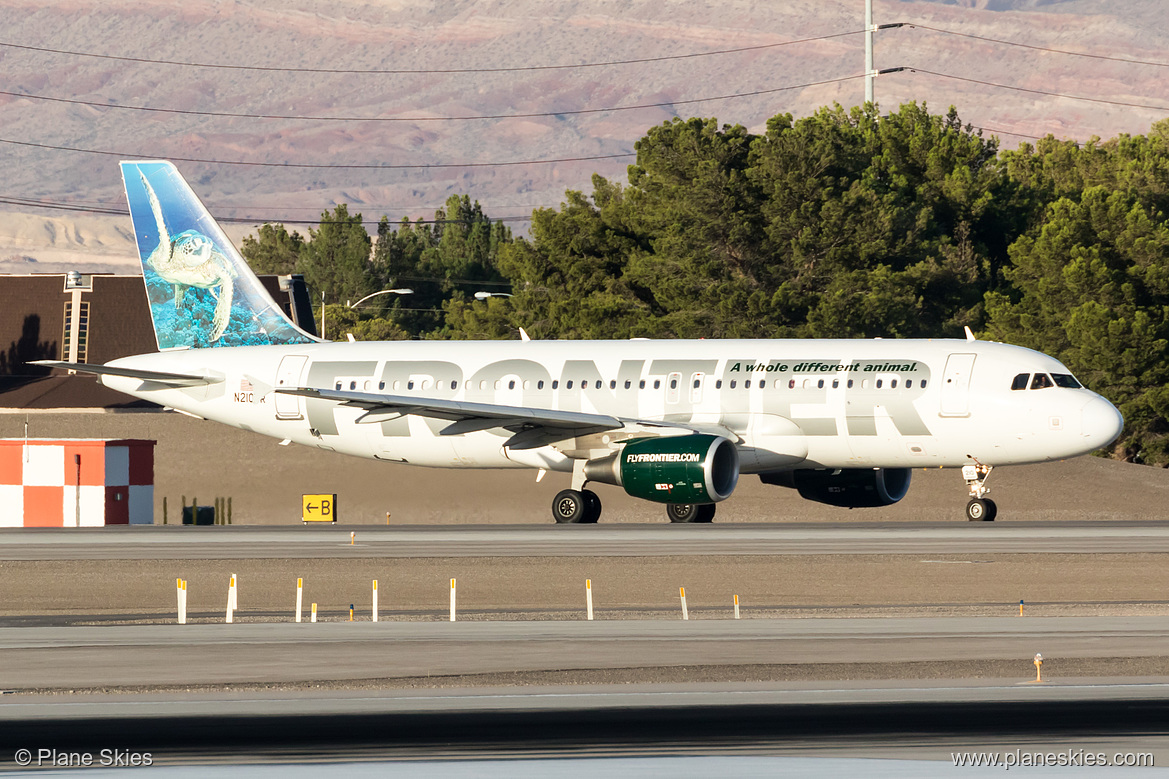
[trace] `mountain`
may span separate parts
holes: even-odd
[[[0,215],[0,270],[133,255],[125,218],[31,207],[29,201],[100,211],[123,211],[118,156],[189,158],[178,165],[214,213],[222,217],[256,221],[313,222],[340,201],[368,218],[430,217],[450,194],[470,194],[493,218],[513,218],[519,232],[534,207],[557,207],[567,189],[589,190],[592,172],[623,181],[633,145],[649,127],[677,116],[712,116],[759,131],[775,113],[806,114],[834,102],[852,106],[863,100],[863,0],[792,0],[778,4],[738,0],[578,0],[553,3],[530,0],[233,0],[1,0],[0,65],[5,77],[0,102],[0,209],[70,222],[40,231],[21,219]],[[915,22],[919,25],[876,32],[876,68],[918,68],[877,78],[876,97],[885,107],[916,99],[939,111],[955,104],[963,120],[998,134],[1007,147],[1049,132],[1068,139],[1142,132],[1169,112],[1139,106],[1164,104],[1166,68],[996,44],[992,38],[1113,58],[1168,62],[1169,26],[1158,0],[981,0],[946,2],[875,1],[876,23]],[[1114,103],[1072,100],[1043,92],[1092,97]],[[213,112],[295,118],[225,117]],[[651,62],[574,66],[669,57]],[[435,167],[365,169],[366,165]]]

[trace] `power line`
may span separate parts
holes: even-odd
[[[1136,64],[1163,67],[1169,67],[1169,62],[1164,62],[1140,60],[1059,49],[993,38],[938,28],[914,22],[900,23],[904,26],[922,29],[944,34],[988,42],[1040,51],[1132,64]]]
[[[1102,99],[1015,86],[947,74],[914,67],[906,67],[902,70],[922,73],[939,77],[1003,89],[1083,101],[1128,107],[1136,107],[1169,112],[1169,106],[1160,106],[1140,103]]]
[[[6,91],[0,91],[0,95],[106,109],[161,113],[208,117],[306,121],[417,122],[491,120],[519,118],[538,118],[638,110],[734,99],[763,95],[862,78],[863,74],[849,76],[775,88],[725,95],[623,106],[524,113],[441,117],[365,117],[343,116],[314,116],[203,111],[114,104]]]
[[[125,208],[88,206],[11,197],[0,197],[0,205],[9,205],[67,211],[79,213],[128,217],[130,212]],[[333,222],[328,218],[315,220],[271,218],[260,216],[231,217],[225,216],[217,216],[215,220],[222,223],[245,224],[273,224],[306,225],[310,226]],[[412,219],[404,217],[411,225],[420,224],[443,224],[460,223],[465,220],[453,219]],[[531,215],[485,217],[484,222],[529,221],[533,219]],[[362,224],[378,224],[380,218],[362,218]],[[400,220],[391,220],[390,225],[396,227],[400,225]]]
[[[144,64],[247,71],[352,75],[385,75],[493,73],[591,68],[697,58],[762,50],[861,34],[863,29],[747,47],[644,58],[559,65],[520,66],[496,68],[406,69],[340,69],[234,65],[164,60],[63,50],[4,42],[0,42],[0,47],[4,47],[44,53],[103,59]]]
[[[541,160],[528,160],[499,162],[408,164],[331,164],[281,163],[193,158],[164,155],[170,161],[226,165],[281,168],[336,169],[398,170],[407,169],[494,167],[544,164],[626,158],[636,156],[634,152],[626,153]],[[91,149],[44,144],[0,138],[0,143],[50,150],[113,156],[121,158],[154,159],[160,156],[120,151]]]

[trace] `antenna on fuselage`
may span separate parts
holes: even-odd
[[[964,329],[966,340],[969,342],[977,340],[969,326],[965,326]]]

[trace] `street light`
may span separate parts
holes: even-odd
[[[492,297],[513,297],[513,295],[508,293],[502,293],[482,291],[476,291],[473,296],[478,300],[485,300]]]
[[[363,302],[369,299],[377,296],[386,294],[407,295],[415,294],[413,290],[408,288],[400,288],[398,289],[389,289],[376,292],[366,296],[351,304],[347,303],[347,307],[351,309],[359,305]]]

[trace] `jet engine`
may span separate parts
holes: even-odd
[[[877,468],[873,469],[852,469],[824,470],[804,469],[759,474],[762,482],[796,489],[802,498],[821,503],[848,508],[889,506],[899,501],[908,493],[911,477],[911,470],[907,468]]]
[[[734,444],[727,438],[705,434],[688,435],[635,440],[627,443],[621,451],[607,457],[590,461],[585,465],[585,476],[588,480],[619,485],[634,497],[661,503],[678,504],[707,504],[726,500],[734,491],[739,475],[739,456]]]

